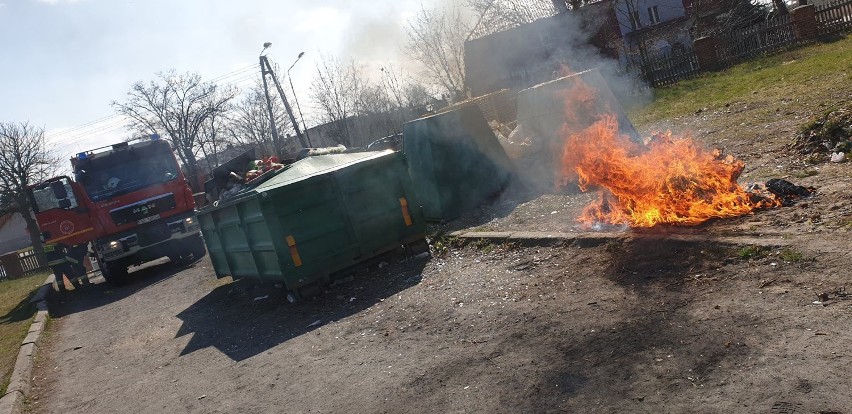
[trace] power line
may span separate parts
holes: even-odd
[[[102,118],[104,120],[115,119],[115,120],[109,122],[103,125],[93,126],[97,122],[93,121],[86,124],[95,129],[89,129],[77,127],[72,135],[53,142],[55,145],[60,146],[87,136],[119,129],[125,127],[128,122],[128,117],[120,114],[116,114],[108,117]],[[222,86],[238,86],[248,80],[255,78],[259,74],[251,73],[245,73],[240,76],[227,82]],[[63,135],[67,135],[68,129],[51,135],[52,138]],[[256,68],[259,65],[254,65],[231,73],[244,72],[248,69]],[[228,77],[233,77],[233,74]]]
[[[53,138],[71,133],[81,132],[87,128],[97,124],[109,121],[121,116],[120,114],[113,114],[72,127],[63,130],[49,135]],[[237,77],[239,78],[236,82],[241,82],[248,72],[259,69],[259,64],[252,64],[234,70],[210,79],[206,82],[217,82],[228,78]],[[73,135],[70,139],[72,140],[80,136],[87,135],[91,131],[87,131],[80,135]],[[230,80],[226,85],[234,84],[235,80]]]

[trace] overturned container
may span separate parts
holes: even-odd
[[[402,246],[424,249],[425,221],[416,201],[403,157],[397,152],[383,151],[313,156],[297,161],[264,182],[237,195],[233,198],[198,212],[202,232],[217,277],[231,276],[236,279],[250,277],[276,283],[283,283],[288,292],[287,300],[294,301],[301,297],[314,295],[350,267]]]
[[[480,110],[475,104],[468,104],[450,111],[408,122],[403,127],[403,146],[410,174],[427,219],[431,221],[449,221],[478,206],[497,195],[508,185],[513,173],[511,163]]]

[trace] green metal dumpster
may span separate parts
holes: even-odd
[[[290,300],[307,295],[333,280],[344,269],[406,244],[421,243],[425,236],[425,221],[414,197],[404,160],[400,153],[389,151],[320,155],[299,160],[263,183],[215,206],[201,210],[197,214],[212,263],[218,278],[229,275],[235,278],[255,277],[265,281],[284,282]]]
[[[412,180],[426,218],[431,221],[448,221],[481,204],[504,189],[512,175],[512,165],[478,107],[473,103],[452,111],[408,122],[403,127],[403,148]]]

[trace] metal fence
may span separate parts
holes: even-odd
[[[816,18],[819,25],[820,32],[824,34],[829,34],[852,29],[852,1],[848,0],[836,0],[828,3],[816,6]]]
[[[782,15],[770,20],[763,21],[747,27],[723,32],[716,36],[717,55],[722,65],[730,65],[752,57],[779,49],[797,42],[795,30],[790,15]]]

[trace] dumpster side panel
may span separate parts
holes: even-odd
[[[409,122],[404,127],[404,146],[409,172],[427,219],[439,221],[450,220],[479,205],[500,192],[508,183],[512,173],[512,165],[477,106],[471,103],[452,111]]]
[[[240,208],[242,203],[227,206],[213,212],[217,226],[217,230],[231,274],[235,278],[239,278],[259,275],[256,267],[254,261],[240,215]]]
[[[226,254],[216,228],[216,222],[213,217],[212,211],[209,210],[196,213],[199,220],[203,238],[216,275],[220,277],[231,275],[231,271],[228,265]]]
[[[238,209],[242,223],[241,228],[244,230],[253,262],[258,275],[262,277],[274,280],[281,279],[282,275],[281,269],[278,262],[278,253],[274,244],[259,201],[255,198],[239,205]]]
[[[349,262],[358,255],[357,240],[351,228],[345,207],[341,202],[341,197],[335,182],[330,174],[326,174],[283,186],[269,192],[265,197],[267,224],[271,224],[270,229],[276,248],[279,252],[278,259],[284,282],[289,289],[296,289],[326,276],[336,263]],[[288,237],[292,237],[293,246],[288,245]]]
[[[367,258],[417,238],[423,237],[425,230],[425,222],[419,208],[408,179],[404,161],[398,153],[391,156],[359,164],[354,168],[342,170],[337,173],[338,184],[342,191],[352,225],[359,242],[362,257]]]
[[[438,189],[437,181],[434,163],[440,157],[433,154],[431,136],[437,132],[434,122],[424,122],[413,121],[403,125],[403,146],[408,165],[409,174],[422,209],[426,217],[439,219],[443,216],[442,199]]]

